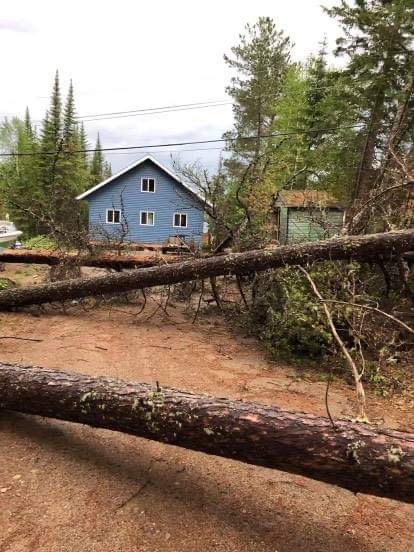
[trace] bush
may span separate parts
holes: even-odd
[[[52,250],[56,249],[57,245],[54,240],[47,236],[43,235],[39,235],[28,239],[24,243],[24,249],[33,249]]]
[[[250,324],[258,336],[264,343],[273,356],[288,359],[305,359],[315,360],[331,354],[335,351],[335,344],[327,324],[326,317],[322,305],[318,302],[310,288],[309,283],[300,271],[289,269],[283,269],[276,272],[270,272],[258,277],[255,286],[255,298],[253,307],[249,314]],[[331,264],[327,263],[311,270],[310,274],[323,295],[327,298],[334,296],[338,298],[340,291],[337,274]],[[335,323],[338,328],[346,326],[341,318],[339,313],[333,312]]]

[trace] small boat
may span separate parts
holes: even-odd
[[[0,220],[0,247],[7,247],[9,243],[13,243],[22,235],[22,231],[17,230],[13,222],[6,220]]]

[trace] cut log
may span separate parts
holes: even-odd
[[[228,274],[245,274],[290,265],[304,265],[310,262],[329,260],[352,259],[363,261],[375,261],[380,255],[383,260],[414,248],[414,229],[369,235],[346,237],[314,242],[283,246],[270,250],[260,250],[198,259],[157,267],[146,268],[129,272],[85,279],[73,279],[69,281],[56,282],[0,292],[0,309],[59,301],[71,300],[95,295],[112,294],[162,285],[166,285]]]
[[[280,410],[276,407],[206,396],[152,385],[43,369],[37,367],[0,364],[0,407],[25,413],[96,426],[248,463],[302,475],[340,486],[355,492],[362,492],[414,503],[414,434],[379,429],[373,426],[337,420],[335,430],[326,418]]]
[[[151,267],[178,261],[183,260],[183,256],[171,255],[162,256],[153,254],[145,257],[136,255],[126,255],[104,254],[96,256],[68,254],[63,255],[53,251],[39,250],[14,250],[11,249],[0,252],[0,263],[46,264],[51,266],[72,263],[78,266],[103,268],[116,270],[142,268]]]

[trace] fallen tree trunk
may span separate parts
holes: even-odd
[[[0,407],[25,413],[50,417],[126,433],[190,449],[301,475],[337,485],[356,492],[363,492],[414,503],[414,434],[378,429],[368,425],[337,421],[335,431],[327,419],[310,415],[289,412],[270,406],[212,397],[156,386],[44,369],[37,367],[0,364]]]
[[[179,261],[183,259],[183,256],[171,255],[166,256],[154,255],[145,257],[133,255],[125,255],[103,254],[97,256],[68,254],[60,254],[54,251],[36,250],[10,250],[0,251],[0,263],[46,264],[52,266],[63,264],[71,264],[79,266],[112,269],[119,271],[125,269],[145,268]]]
[[[270,250],[260,250],[198,259],[157,267],[145,268],[131,272],[85,279],[75,279],[4,291],[0,292],[0,309],[82,298],[95,295],[120,293],[135,289],[139,289],[229,274],[245,274],[290,265],[304,265],[310,262],[328,260],[349,259],[373,261],[381,255],[382,259],[414,249],[414,230],[405,230],[386,233],[358,236],[352,236],[322,241],[283,246]]]

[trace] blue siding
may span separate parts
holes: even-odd
[[[184,235],[187,241],[193,241],[200,244],[202,239],[204,215],[201,204],[169,175],[149,160],[147,160],[114,180],[92,194],[87,199],[89,203],[89,224],[92,239],[100,239],[104,235],[112,235],[115,239],[122,231],[122,225],[106,224],[106,209],[121,209],[124,226],[128,231],[125,240],[133,242],[161,244],[167,241],[172,235]],[[156,188],[155,193],[141,192],[141,177],[156,178]],[[148,226],[140,225],[140,211],[151,211],[155,213],[155,226]],[[187,228],[179,228],[173,227],[173,215],[177,212],[187,214]]]

